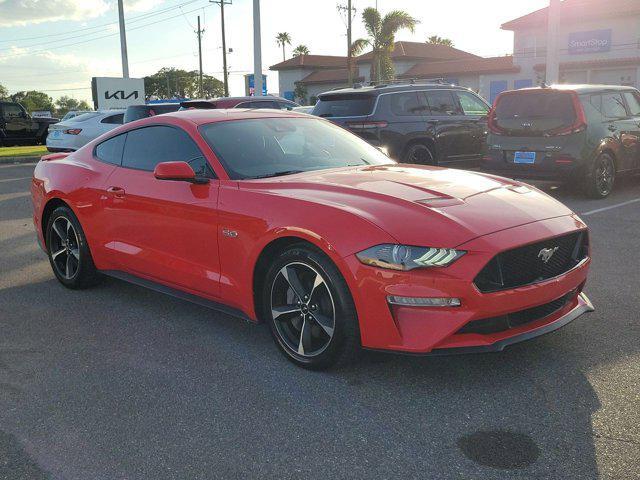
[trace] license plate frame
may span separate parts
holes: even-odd
[[[531,165],[535,164],[536,158],[536,152],[532,151],[514,151],[513,164],[520,164]]]

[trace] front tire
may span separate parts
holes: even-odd
[[[421,165],[437,165],[437,162],[433,153],[431,149],[427,145],[420,143],[414,143],[408,147],[402,159],[402,163],[416,164]]]
[[[589,197],[597,199],[602,199],[608,196],[611,192],[615,183],[616,175],[616,169],[615,162],[612,156],[606,153],[602,153],[597,157],[591,170],[586,178],[585,187],[586,193]]]
[[[296,365],[306,368],[318,370],[351,363],[360,351],[360,336],[355,308],[347,285],[337,268],[323,253],[305,245],[298,245],[289,248],[281,253],[275,260],[267,272],[262,294],[262,302],[264,314],[274,339],[281,352]]]
[[[46,242],[49,260],[55,276],[65,287],[72,289],[83,289],[94,285],[101,279],[96,269],[82,228],[76,216],[70,208],[63,206],[55,209],[49,218],[46,229]]]

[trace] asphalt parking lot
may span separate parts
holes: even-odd
[[[559,189],[550,192],[578,212],[592,229],[593,266],[586,291],[597,309],[559,331],[497,354],[424,358],[369,353],[349,369],[321,373],[305,371],[288,363],[277,351],[265,326],[254,326],[189,303],[110,279],[91,291],[68,291],[58,284],[35,240],[28,187],[33,165],[0,165],[0,479],[19,479],[404,478],[602,478],[631,479],[640,477],[640,177],[623,180],[609,199],[594,202]]]

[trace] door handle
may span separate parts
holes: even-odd
[[[114,195],[115,198],[124,198],[125,194],[125,190],[123,188],[119,187],[112,186],[107,188],[107,192]]]

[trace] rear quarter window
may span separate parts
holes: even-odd
[[[95,149],[95,157],[103,162],[116,165],[121,165],[123,150],[126,137],[126,133],[112,137],[98,144]]]
[[[373,111],[376,97],[374,96],[359,94],[344,94],[342,95],[329,95],[320,98],[313,110],[313,115],[324,117],[341,117],[364,116],[370,115]]]

